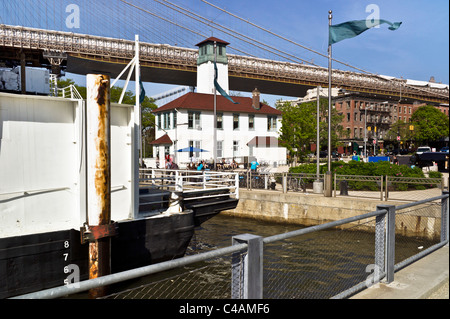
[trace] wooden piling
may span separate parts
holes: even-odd
[[[88,193],[87,197],[88,205],[88,226],[89,230],[93,235],[89,242],[89,280],[102,276],[110,274],[111,270],[110,253],[110,235],[108,226],[111,222],[111,210],[110,197],[111,181],[110,158],[110,76],[94,74],[87,74],[87,146],[87,171]],[[90,298],[96,298],[106,294],[106,287],[100,287],[89,291]]]

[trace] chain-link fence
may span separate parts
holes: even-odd
[[[320,231],[267,244],[264,248],[264,298],[271,299],[319,299],[330,298],[364,280],[368,277],[367,266],[375,263],[375,246],[373,229],[369,231],[364,230],[369,225],[373,226],[376,218],[372,217],[364,221],[362,225],[346,225],[345,229],[338,229],[334,228]]]
[[[425,250],[440,242],[442,233],[441,217],[443,208],[443,203],[439,199],[438,201],[428,202],[412,206],[398,206],[396,210],[395,259],[396,264],[400,263]]]
[[[394,281],[394,272],[432,251],[448,243],[448,191],[440,196],[398,206],[388,205],[378,205],[377,210],[365,214],[267,237],[245,234],[233,237],[233,245],[200,253],[169,261],[69,285],[22,296],[18,298],[55,298],[106,285],[121,285],[115,288],[117,292],[104,297],[120,299],[198,299],[257,298],[274,299],[279,298],[288,299],[345,298],[383,279],[388,283]]]
[[[145,277],[144,283],[138,284],[134,282],[130,283],[130,288],[116,287],[113,289],[118,291],[102,298],[105,299],[227,299],[231,298],[230,284],[231,272],[230,255],[209,259],[202,262]]]

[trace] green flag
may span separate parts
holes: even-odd
[[[231,98],[221,87],[218,83],[217,81],[218,73],[216,62],[214,62],[214,68],[215,72],[214,79],[214,85],[217,91],[219,91],[220,94],[229,100],[233,103],[235,104],[239,104],[238,102],[234,102]]]
[[[398,22],[392,23],[386,20],[378,19],[373,20],[358,20],[350,21],[336,25],[329,26],[329,45],[336,43],[345,39],[352,38],[358,35],[371,28],[379,25],[385,23],[390,25],[389,30],[397,30],[403,22]]]
[[[144,89],[143,84],[141,80],[139,80],[140,84],[140,93],[139,102],[142,104],[145,98],[145,95],[146,93]]]

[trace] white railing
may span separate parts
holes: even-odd
[[[73,99],[82,100],[83,98],[78,91],[74,85],[73,84],[69,86],[62,88],[57,88],[58,94],[56,95],[60,96],[59,93],[60,91],[63,98],[68,98]]]
[[[202,198],[222,196],[232,196],[239,199],[239,177],[238,173],[207,171],[177,170],[163,169],[140,169],[140,186],[144,187],[147,186],[154,188],[166,189],[172,191],[185,193],[190,195],[186,200],[190,200]],[[212,194],[205,193],[205,190],[218,191],[225,191],[221,194],[216,193]],[[196,192],[200,195],[195,196]]]

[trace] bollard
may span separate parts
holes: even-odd
[[[91,235],[89,239],[89,280],[102,276],[110,274],[111,269],[110,260],[110,237],[115,231],[115,227],[110,227],[111,217],[111,206],[110,202],[111,190],[110,151],[110,77],[105,75],[87,74],[87,164],[88,216],[87,221],[89,234]],[[106,287],[102,287],[89,290],[89,294],[91,298],[96,298],[106,293]]]
[[[343,179],[340,183],[340,195],[344,196],[348,196],[348,181],[344,180]]]

